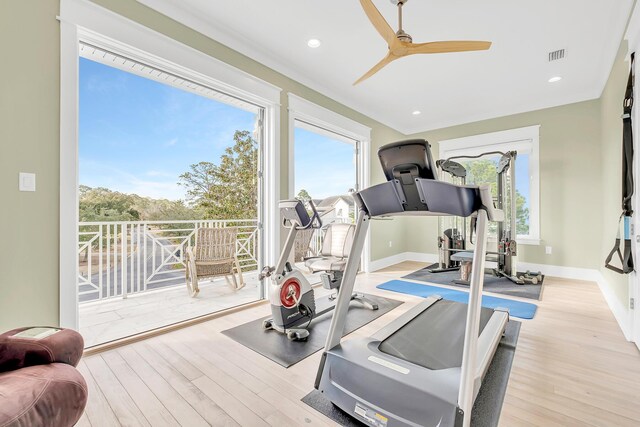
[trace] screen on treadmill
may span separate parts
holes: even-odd
[[[379,347],[382,352],[418,365],[434,370],[461,367],[468,304],[444,300],[440,300],[425,310],[382,342]],[[482,333],[494,310],[482,308],[480,318],[480,333]]]

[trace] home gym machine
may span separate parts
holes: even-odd
[[[369,426],[380,427],[407,427],[430,426],[449,427],[470,426],[472,408],[483,378],[490,364],[508,321],[508,312],[481,307],[488,228],[488,221],[503,221],[504,213],[494,207],[489,186],[460,186],[438,180],[429,145],[425,140],[411,140],[384,145],[378,153],[387,181],[355,193],[358,211],[355,235],[315,384],[316,388],[328,399],[346,413]],[[477,234],[468,304],[451,301],[432,296],[407,311],[371,337],[342,341],[350,298],[366,236],[372,218],[398,215],[475,217]]]
[[[334,309],[336,296],[332,294],[324,298],[316,300],[312,287],[301,271],[291,265],[289,257],[294,247],[297,233],[301,230],[322,228],[322,222],[317,210],[312,201],[307,202],[312,213],[310,217],[303,203],[298,199],[280,201],[279,205],[284,227],[289,229],[289,233],[276,267],[265,267],[259,275],[259,280],[270,277],[269,296],[272,314],[272,318],[264,321],[262,327],[266,330],[273,330],[285,334],[292,341],[305,341],[309,335],[308,328],[313,319]],[[328,269],[321,272],[321,279],[323,287],[338,291],[342,280],[342,272]],[[350,299],[360,302],[364,307],[374,310],[378,310],[378,306],[361,293],[352,293]]]
[[[465,250],[466,232],[466,219],[458,216],[438,217],[439,236],[438,237],[438,248],[439,262],[437,267],[430,269],[429,272],[434,273],[453,271],[458,270],[462,262],[450,259],[455,252]],[[440,180],[446,172],[449,176],[448,182],[458,185],[465,185],[467,172],[462,164],[447,159],[436,161],[436,165],[440,173]]]
[[[490,270],[497,277],[504,277],[517,284],[537,284],[541,277],[539,272],[533,273],[527,272],[518,276],[517,269],[516,212],[515,168],[517,155],[516,151],[504,152],[488,152],[473,156],[457,156],[443,160],[439,160],[435,163],[440,171],[440,179],[448,178],[448,182],[458,185],[465,185],[467,172],[463,165],[452,160],[469,159],[476,159],[488,156],[500,156],[496,166],[497,179],[496,184],[497,193],[494,201],[498,208],[507,213],[507,221],[497,222],[497,247],[495,251],[486,251],[487,259],[496,263],[497,267]],[[439,221],[439,228],[444,230],[438,238],[439,260],[438,267],[428,271],[433,273],[456,270],[462,268],[461,278],[455,282],[468,285],[469,281],[468,276],[472,254],[471,250],[466,250],[466,219],[441,217]],[[469,243],[473,244],[473,233],[474,223],[471,219]],[[441,224],[453,223],[453,227],[445,227]]]

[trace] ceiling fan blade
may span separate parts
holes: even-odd
[[[395,31],[391,27],[387,22],[379,11],[375,6],[371,0],[359,0],[367,16],[374,27],[390,46],[398,42]]]
[[[399,58],[400,57],[393,55],[390,51],[386,56],[366,73],[356,81],[353,84],[354,86],[367,79],[376,73],[389,63]]]
[[[492,43],[487,41],[437,41],[439,42],[415,43],[403,43],[407,55],[416,54],[427,54],[446,53],[457,52],[476,51],[487,50],[491,47]]]

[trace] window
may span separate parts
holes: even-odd
[[[258,153],[260,173],[251,177],[260,181],[257,206],[261,207],[262,218],[257,228],[262,237],[256,247],[260,265],[275,263],[279,252],[279,218],[277,206],[279,183],[280,160],[278,139],[281,89],[237,69],[232,66],[91,3],[81,0],[60,0],[61,48],[60,175],[60,283],[60,322],[62,326],[79,329],[78,245],[78,183],[86,168],[80,171],[78,155],[84,155],[78,136],[79,130],[87,137],[86,128],[79,126],[80,84],[88,65],[100,68],[111,67],[110,72],[122,76],[125,71],[131,79],[143,78],[146,85],[198,101],[210,109],[223,104],[227,111],[234,111],[248,119],[241,130],[259,142]],[[127,267],[117,271],[127,278],[129,272],[144,270],[148,262],[133,262],[132,257],[149,248],[142,236],[146,232],[161,228],[157,226],[149,228],[139,227],[141,235],[130,239],[119,229],[117,235],[121,243],[117,259],[126,262]],[[132,159],[146,160],[145,166],[155,165],[151,157],[159,154],[148,149],[137,153],[129,143],[120,148],[123,162]],[[183,256],[184,250],[177,246],[169,251],[170,263]],[[183,136],[189,131],[188,122],[169,116],[184,129]],[[138,116],[150,115],[155,107],[152,102],[151,107],[135,112]],[[127,108],[134,108],[133,102],[118,110],[124,120],[133,118],[124,114]],[[171,125],[170,120],[157,118],[157,129]],[[264,286],[260,285],[255,294],[265,298]],[[168,147],[173,146],[172,139],[157,139],[167,143]],[[237,251],[243,250],[248,247],[237,243]],[[133,98],[134,93],[126,93],[123,98]],[[98,255],[96,263],[102,263],[103,256]],[[86,96],[81,106],[88,106]],[[189,156],[193,150],[182,150]],[[145,192],[154,186],[145,185]],[[155,179],[162,178],[151,171]],[[162,244],[170,239],[159,239]],[[98,274],[98,283],[104,278]],[[101,136],[110,136],[106,131]],[[216,137],[212,129],[211,138]],[[179,232],[171,228],[170,233]],[[198,118],[195,113],[190,119]]]
[[[516,201],[516,222],[517,242],[523,244],[539,244],[540,238],[539,215],[539,126],[528,127],[449,140],[441,141],[439,145],[441,159],[445,159],[459,156],[477,156],[483,153],[516,151],[515,175]],[[490,184],[495,191],[496,182],[495,167],[501,155],[482,156],[478,159],[457,159],[467,170],[467,184]]]
[[[345,196],[351,191],[368,187],[369,173],[369,149],[371,129],[348,118],[310,102],[290,93],[288,97],[289,117],[289,197],[313,198],[324,212],[323,223],[328,224],[332,222],[352,222],[355,217],[355,207],[350,198]],[[370,254],[369,242],[367,239],[363,255],[363,269],[368,271]]]
[[[79,326],[88,347],[261,299],[262,294],[257,272],[261,270],[262,231],[259,225],[264,215],[258,202],[262,193],[259,166],[262,162],[262,131],[259,123],[264,114],[263,108],[216,90],[100,47],[81,42],[79,64],[79,122],[78,153],[79,181],[78,268]],[[185,271],[192,275],[185,253],[197,243],[200,228],[215,228],[232,242],[236,269],[231,276],[211,276],[201,282],[198,308],[185,290]],[[154,307],[145,313],[129,311],[133,304]],[[230,293],[227,281],[237,280],[239,288]]]

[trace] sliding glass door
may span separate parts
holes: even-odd
[[[248,102],[224,94],[179,76],[89,44],[80,46],[79,91],[79,210],[78,241],[79,266],[78,285],[80,330],[88,347],[183,321],[260,299],[263,293],[256,274],[262,267],[262,170],[263,110]]]
[[[320,254],[324,233],[327,227],[333,223],[354,223],[355,207],[353,199],[349,193],[359,188],[358,177],[358,163],[357,159],[359,142],[336,133],[296,119],[294,130],[294,192],[296,197],[304,201],[312,201],[320,212],[323,225],[322,229],[311,234],[310,239],[305,256],[316,256]]]

